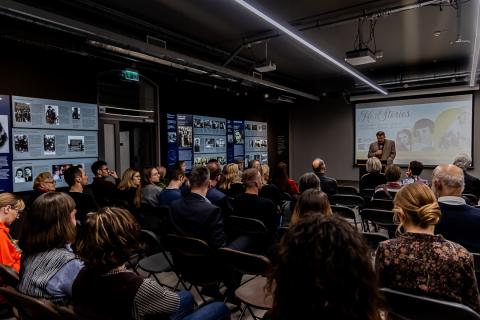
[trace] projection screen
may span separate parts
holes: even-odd
[[[431,98],[400,100],[357,104],[355,108],[355,160],[367,160],[369,144],[376,141],[376,131],[385,131],[386,139],[394,140],[396,144],[396,156],[394,163],[402,165],[406,165],[413,160],[421,161],[424,165],[435,165],[443,163],[451,163],[456,155],[460,153],[466,153],[471,156],[473,148],[473,111],[472,94]]]

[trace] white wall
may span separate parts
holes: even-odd
[[[297,179],[304,173],[311,170],[311,163],[314,158],[319,157],[325,160],[327,165],[327,175],[334,177],[338,180],[358,180],[358,169],[353,166],[354,158],[354,104],[347,104],[343,98],[323,98],[319,102],[295,107],[290,113],[290,171],[293,179]],[[476,92],[474,96],[474,151],[473,156],[475,169],[469,173],[480,177],[480,93]],[[430,180],[432,169],[426,168],[422,176]]]

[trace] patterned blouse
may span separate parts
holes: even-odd
[[[413,233],[405,233],[400,237],[382,242],[377,250],[375,263],[381,286],[414,294],[423,295],[438,299],[461,303],[467,306],[480,313],[480,304],[478,288],[474,270],[473,257],[467,250],[458,244],[444,239],[441,235],[437,235]]]

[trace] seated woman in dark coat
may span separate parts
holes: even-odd
[[[359,187],[360,191],[367,189],[375,189],[379,185],[385,184],[387,181],[385,177],[381,172],[382,168],[382,165],[379,159],[375,157],[372,157],[367,160],[366,165],[366,169],[368,173],[362,176],[360,180]]]

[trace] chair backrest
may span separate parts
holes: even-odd
[[[393,213],[391,210],[371,209],[367,208],[360,211],[360,215],[362,218],[362,220],[365,220],[373,222],[379,225],[384,227],[395,226],[395,224],[393,220]]]
[[[361,190],[360,191],[360,195],[366,199],[371,199],[373,196],[375,192],[375,189],[373,188],[365,188]]]
[[[388,240],[389,238],[383,234],[377,233],[362,232],[362,234],[364,238],[367,242],[371,250],[375,251],[378,247],[379,243],[383,241]]]
[[[392,210],[394,206],[393,201],[394,200],[388,199],[372,199],[370,203],[369,208],[387,210]]]
[[[276,234],[277,240],[281,240],[285,233],[287,233],[289,228],[284,226],[277,228]]]
[[[145,256],[149,256],[163,251],[164,249],[160,241],[160,240],[155,233],[149,230],[142,229],[141,232],[140,236],[140,240],[144,245],[144,254]]]
[[[236,216],[232,215],[232,216],[225,218],[225,225],[227,230],[231,230],[238,234],[243,235],[263,235],[267,233],[267,230],[263,222],[259,220],[251,218]]]
[[[344,194],[355,195],[359,195],[359,193],[357,189],[355,187],[351,186],[338,186],[337,189],[338,194]]]
[[[335,194],[330,197],[330,203],[334,205],[341,205],[349,207],[358,207],[363,208],[365,205],[365,201],[363,197],[356,195],[339,194]]]
[[[459,320],[480,320],[480,316],[470,308],[462,304],[434,299],[402,292],[386,288],[379,289],[386,298],[388,308],[389,316],[393,316],[393,319],[417,320],[448,320],[452,319]]]
[[[61,320],[61,316],[59,314],[55,309],[53,304],[47,301],[38,299],[22,294],[12,287],[8,286],[4,287],[0,287],[0,294],[11,304],[18,310],[23,317],[30,319]]]
[[[355,220],[355,212],[351,208],[344,206],[332,205],[331,208],[333,213],[338,215],[342,217],[347,219],[351,219]]]
[[[236,250],[229,248],[220,248],[217,252],[223,264],[229,266],[242,274],[257,275],[266,275],[269,270],[271,266],[269,259],[264,256],[260,255],[252,254]]]
[[[19,281],[19,275],[17,271],[10,267],[3,264],[0,264],[0,276],[1,282],[2,284],[10,286],[15,287],[18,285]]]
[[[211,248],[208,245],[205,241],[195,238],[171,234],[168,234],[166,238],[168,246],[172,255],[176,270],[181,275],[183,279],[195,285],[210,285],[219,281],[222,275],[220,263],[215,251]]]
[[[462,193],[462,198],[464,198],[466,200],[467,204],[474,206],[478,205],[478,201],[479,201],[478,197],[472,194],[468,194],[464,193],[463,195]]]
[[[63,320],[89,320],[82,315],[83,316],[81,316],[75,312],[75,311],[68,307],[64,306],[55,306],[56,311],[57,311]]]

